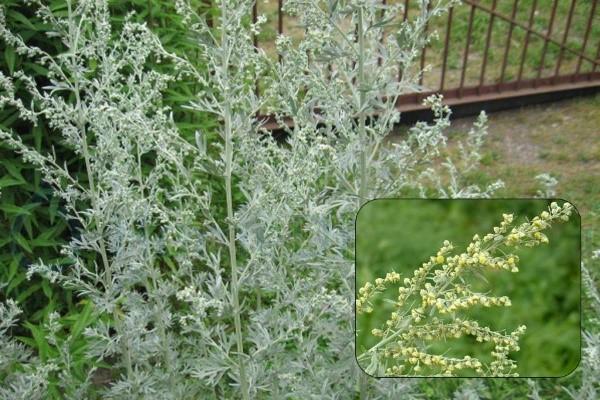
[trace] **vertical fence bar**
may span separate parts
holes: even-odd
[[[384,6],[381,11],[380,17],[383,21],[383,19],[385,16],[385,7],[387,3],[387,0],[382,0],[382,5]],[[380,39],[380,44],[383,44],[385,37],[385,27],[382,27],[382,31]],[[378,66],[381,66],[383,60],[381,54],[379,54],[378,59]]]
[[[454,7],[450,7],[448,14],[448,18],[447,22],[445,42],[444,47],[442,65],[440,83],[440,91],[443,91],[445,83],[446,70],[447,66],[447,62],[449,47],[451,32],[452,21],[453,15],[453,11]]]
[[[534,18],[537,6],[537,0],[533,0],[531,11],[529,16],[528,25],[527,24],[528,29],[526,33],[524,46],[521,54],[521,58],[518,73],[517,81],[516,85],[517,89],[519,89],[522,79],[523,70],[524,66],[530,39],[532,25],[533,27]]]
[[[490,45],[491,37],[495,15],[494,13],[496,9],[497,4],[497,0],[493,0],[492,7],[488,26],[486,34],[486,39],[485,46],[482,63],[479,80],[479,85],[477,90],[480,95],[481,87],[483,86],[485,78],[485,74],[487,65],[488,54]]]
[[[458,90],[458,97],[462,97],[462,93],[463,91],[466,72],[468,59],[471,40],[472,29],[475,10],[475,5],[471,5],[471,10],[470,10],[468,26],[467,35],[467,40],[463,57],[463,61],[461,74],[460,83]]]
[[[595,60],[595,63],[594,61],[592,72],[596,72],[597,67],[600,60],[600,40],[597,47],[597,48]]]
[[[424,77],[423,71],[425,66],[426,53],[426,49],[427,47],[428,46],[424,45],[421,52],[420,61],[420,70],[419,83],[420,87],[423,83]],[[427,2],[426,11],[427,18],[424,27],[424,36],[426,37],[428,33],[429,14],[431,5],[431,2]]]
[[[255,1],[253,5],[252,12],[252,23],[256,23],[257,19],[258,11],[257,1]],[[254,34],[253,35],[253,44],[256,49],[258,49],[258,35]],[[259,83],[258,79],[255,83],[255,92],[256,96],[259,96],[260,92]]]
[[[257,21],[258,10],[257,1],[255,1],[253,5],[252,12],[252,23],[256,23]],[[255,34],[253,34],[253,41],[254,47],[257,47],[258,49],[258,36]]]
[[[281,34],[283,33],[283,12],[282,8],[283,4],[283,0],[278,0],[278,33]]]
[[[560,72],[560,68],[562,63],[563,56],[566,43],[570,29],[575,6],[576,4],[576,0],[572,0],[571,3],[565,29],[562,40],[558,58],[556,65],[553,79],[555,80],[558,76]]]
[[[202,3],[207,9],[205,16],[207,25],[210,28],[214,27],[213,26],[213,17],[211,12],[212,10],[212,0],[203,0]]]
[[[555,19],[558,0],[554,0],[553,3],[549,22],[547,31],[542,50],[542,53],[540,62],[537,73],[537,78],[534,83],[534,87],[536,87],[538,82],[541,77],[542,71],[544,67],[545,62],[545,58],[548,45],[553,29]]]
[[[358,43],[358,33],[359,35],[358,23],[356,23],[354,27],[354,43]],[[352,69],[355,70],[356,68],[357,62],[355,58],[352,62]],[[355,84],[357,79],[356,80],[356,76],[353,76],[352,80],[352,84]]]
[[[330,81],[331,80],[333,68],[331,62],[328,62],[327,65],[327,77]],[[355,28],[355,36],[356,36],[358,32],[357,28]],[[353,61],[353,68],[355,67],[356,63],[356,61]],[[278,0],[280,5],[281,3],[282,5],[283,0]],[[352,81],[354,83],[355,81],[354,77]],[[331,13],[331,10],[328,10],[329,13]]]
[[[592,25],[592,22],[595,16],[595,12],[598,1],[592,1],[592,6],[589,17],[587,22],[586,29],[580,55],[577,64],[574,79],[580,74],[581,66],[583,58],[587,45]]]
[[[280,36],[283,32],[283,9],[282,11],[283,0],[278,0],[278,33]],[[282,54],[278,54],[278,59],[281,63],[282,58]]]
[[[519,0],[514,0],[511,14],[509,30],[504,53],[499,82],[498,89],[500,92],[501,87],[504,82],[506,69],[512,36],[514,28],[514,23]]]

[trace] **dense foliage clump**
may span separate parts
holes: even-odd
[[[107,0],[66,0],[66,7],[57,10],[38,0],[33,3],[51,38],[63,44],[57,52],[29,43],[6,27],[4,10],[0,9],[0,37],[14,51],[47,71],[47,82],[42,85],[22,69],[0,74],[0,106],[12,108],[25,127],[44,123],[80,163],[84,172],[78,175],[53,148],[30,147],[16,131],[0,126],[0,139],[36,168],[62,207],[61,218],[74,228],[61,249],[61,263],[42,260],[30,263],[29,274],[75,294],[82,311],[76,318],[58,311],[49,313],[24,341],[11,332],[19,322],[19,305],[8,298],[0,307],[0,373],[2,398],[332,398],[409,396],[414,383],[402,381],[368,382],[355,363],[352,310],[354,300],[353,225],[357,209],[370,198],[415,193],[425,196],[463,197],[490,196],[499,184],[483,188],[463,182],[463,173],[478,164],[480,147],[486,134],[485,115],[467,135],[457,160],[444,156],[450,112],[438,95],[426,100],[435,115],[434,122],[415,124],[404,140],[389,146],[385,140],[400,117],[394,102],[401,93],[417,89],[418,73],[408,73],[428,39],[424,28],[429,18],[444,11],[453,1],[440,1],[430,7],[422,0],[419,16],[398,25],[392,17],[400,8],[371,1],[285,1],[287,12],[297,17],[306,34],[297,44],[284,36],[276,39],[282,62],[272,60],[252,45],[261,23],[249,24],[252,0],[220,0],[212,24],[187,1],[176,1],[176,7],[198,50],[197,58],[168,50],[147,25],[129,15],[117,30],[112,24]],[[186,112],[212,116],[214,123],[196,131],[193,140],[183,135],[165,95],[180,79],[193,83]],[[289,133],[283,145],[263,133],[257,111],[270,111]],[[259,96],[254,89],[259,78],[265,84]]]

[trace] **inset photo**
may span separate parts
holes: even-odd
[[[572,372],[581,361],[581,223],[579,214],[570,202],[559,199],[461,199],[456,200],[394,199],[378,199],[365,204],[359,211],[356,221],[356,358],[363,371],[374,377],[561,377]]]

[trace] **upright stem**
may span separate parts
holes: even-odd
[[[171,360],[169,349],[169,345],[165,327],[160,315],[155,319],[163,351],[163,356],[167,373],[168,373],[170,382],[173,383],[173,378]],[[145,249],[148,265],[152,267],[154,266],[154,259],[149,246],[150,241],[149,222],[147,219],[144,223],[144,227]],[[138,142],[137,147],[137,156],[138,176],[140,196],[144,196],[146,185],[142,170],[142,166],[140,146]],[[146,278],[145,281],[146,287],[149,293],[153,293],[153,296],[156,296],[158,285],[155,274],[151,273],[150,279]]]
[[[91,206],[95,211],[100,212],[97,204],[98,200],[87,141],[87,134],[84,121],[81,117],[77,122],[77,124],[82,136],[82,151],[84,158],[90,191],[91,199]],[[104,280],[105,288],[111,293],[113,286],[112,277],[112,267],[109,261],[102,230],[102,221],[96,221],[96,228],[99,238],[99,250],[104,270]],[[123,351],[125,358],[125,364],[127,372],[127,376],[131,376],[133,372],[131,348],[127,335],[123,347]],[[113,312],[113,317],[115,325],[115,329],[119,335],[123,334],[121,318],[118,314],[116,307]],[[81,103],[77,81],[75,84],[75,91],[77,107],[80,111],[80,115],[83,115],[83,111],[81,111]]]
[[[232,146],[230,105],[226,103],[225,134],[226,169],[225,178],[228,226],[229,232],[229,238],[228,243],[231,273],[231,292],[234,310],[234,320],[237,348],[239,355],[240,381],[243,399],[249,399],[247,380],[243,356],[244,350],[243,345],[240,314],[241,312],[239,302],[239,292],[237,270],[236,237],[235,226],[233,220],[232,183],[231,179],[232,167]]]
[[[228,244],[231,274],[231,293],[233,304],[234,321],[239,368],[241,396],[245,400],[249,400],[248,384],[245,367],[243,341],[240,316],[241,312],[239,301],[239,287],[237,266],[236,241],[236,233],[234,221],[232,191],[233,146],[232,135],[232,113],[229,95],[229,76],[228,72],[229,66],[229,40],[227,30],[227,5],[226,0],[221,0],[221,6],[222,20],[221,27],[222,33],[221,37],[222,65],[223,81],[227,86],[224,91],[224,128],[225,150],[225,179],[226,193],[227,221],[229,237]]]
[[[367,189],[367,152],[366,145],[367,141],[366,134],[366,118],[364,110],[366,100],[364,66],[365,54],[364,31],[364,10],[361,5],[358,11],[358,22],[357,31],[359,48],[358,57],[358,74],[357,81],[359,93],[359,136],[361,145],[360,154],[359,175],[360,183],[357,203],[359,207],[365,202]]]
[[[358,15],[357,32],[359,49],[358,54],[358,74],[357,81],[359,93],[359,136],[361,148],[360,149],[359,171],[360,177],[359,190],[357,202],[358,208],[366,201],[367,185],[367,152],[366,145],[367,141],[366,132],[366,127],[365,104],[366,100],[364,66],[365,57],[364,28],[364,10],[363,5],[359,6]],[[368,396],[368,384],[366,376],[359,367],[359,395],[361,400],[367,400]]]
[[[98,195],[91,164],[91,159],[87,142],[87,137],[86,122],[84,118],[85,113],[82,108],[82,103],[80,95],[79,82],[76,78],[74,85],[74,92],[76,99],[76,106],[79,116],[76,122],[77,127],[81,133],[82,153],[83,154],[90,193],[91,206],[97,215],[101,211],[98,206]],[[108,258],[108,254],[102,231],[103,229],[102,220],[96,220],[95,226],[99,238],[98,242],[100,255],[104,269],[104,284],[106,289],[112,293],[113,284],[112,281],[112,266]],[[125,365],[129,377],[133,374],[131,348],[128,337],[126,335],[123,350],[125,358]],[[115,329],[120,336],[123,332],[120,317],[115,307],[113,313],[113,317],[115,325]],[[79,34],[77,31],[72,44],[71,42],[72,54],[76,54]],[[72,21],[72,10],[71,1],[67,1],[68,12],[69,20]]]
[[[359,377],[360,397],[361,400],[367,400],[368,398],[368,386],[367,377],[366,373],[363,372],[361,368],[359,368],[359,372],[360,376]]]
[[[82,148],[90,190],[91,198],[91,206],[95,211],[100,212],[97,203],[98,202],[97,195],[87,142],[87,134],[84,121],[80,119],[77,124],[82,136]],[[111,293],[113,286],[112,277],[112,267],[109,261],[101,225],[103,221],[96,221],[96,228],[99,238],[99,249],[104,269],[104,280],[105,288]],[[127,376],[132,376],[133,370],[131,348],[127,335],[123,347],[125,359],[125,364],[127,372]],[[123,334],[121,318],[118,314],[116,307],[113,312],[113,317],[115,325],[115,329],[119,335]],[[77,108],[81,110],[81,104],[78,85],[76,82],[75,87]]]

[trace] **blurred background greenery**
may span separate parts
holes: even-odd
[[[546,231],[550,244],[531,248],[525,247],[514,251],[520,258],[520,271],[514,274],[507,271],[485,272],[486,282],[478,278],[470,279],[475,290],[499,296],[507,295],[511,298],[513,306],[488,308],[478,307],[467,310],[464,314],[495,330],[510,332],[523,323],[528,328],[520,343],[521,350],[511,355],[518,363],[519,376],[555,377],[567,375],[576,367],[580,359],[580,216],[575,212],[568,222],[554,225]],[[381,199],[367,203],[359,212],[356,223],[356,269],[357,288],[393,270],[404,276],[410,274],[439,249],[444,240],[450,240],[458,253],[463,252],[475,233],[483,236],[502,220],[502,213],[513,213],[517,224],[532,218],[546,209],[551,202],[543,199],[454,200]],[[383,302],[383,298],[393,299],[396,295],[397,284],[378,297],[372,314],[362,315],[357,318],[357,355],[377,343],[378,339],[369,332],[385,323],[393,309],[393,305]],[[453,355],[469,355],[488,361],[492,346],[478,343],[471,336],[444,343],[431,343],[430,353]]]

